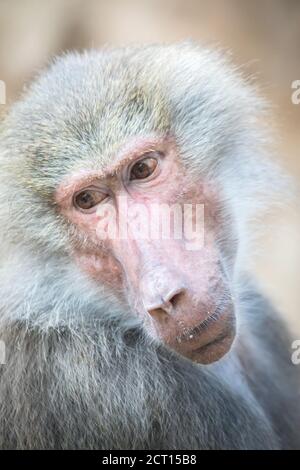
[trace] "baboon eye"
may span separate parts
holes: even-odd
[[[147,156],[149,157],[146,157],[134,164],[130,172],[130,180],[146,179],[147,178],[154,172],[156,168],[158,163],[157,158],[156,158],[152,156]]]
[[[99,191],[91,189],[88,189],[76,194],[74,198],[74,205],[78,208],[85,211],[91,209],[97,205],[107,197],[107,195]]]

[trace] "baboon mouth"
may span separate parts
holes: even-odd
[[[207,358],[215,356],[216,348],[218,348],[220,354],[222,350],[227,350],[223,352],[225,353],[228,349],[228,343],[232,344],[233,338],[232,332],[226,332],[221,334],[207,343],[201,346],[193,351],[193,355],[195,355],[195,358],[199,356],[199,360],[201,358],[203,359],[195,362],[206,363],[206,361],[204,362],[204,357],[208,357]],[[213,361],[208,360],[207,363],[213,362]],[[221,357],[224,355],[222,353]]]
[[[187,331],[184,335],[177,339],[177,344],[174,348],[177,352],[195,362],[206,364],[213,362],[221,358],[230,349],[235,336],[235,318],[232,306],[228,304],[227,307],[219,310],[195,327]]]

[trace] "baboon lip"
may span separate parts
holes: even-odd
[[[190,341],[190,339],[195,338],[203,337],[212,330],[217,329],[222,322],[226,322],[233,316],[232,312],[233,310],[233,306],[231,302],[227,302],[227,305],[220,305],[205,319],[195,326],[187,329],[185,333],[178,338],[179,342],[183,342]]]
[[[193,349],[193,353],[200,353],[204,352],[208,348],[216,345],[224,340],[228,338],[229,335],[228,332],[224,332],[226,333],[222,333],[218,336],[209,341],[205,344],[202,345],[198,348],[194,350]]]
[[[229,350],[235,336],[235,319],[232,306],[233,305],[229,304],[212,315],[195,327],[191,329],[177,340],[177,344],[174,348],[177,352],[195,362],[207,364],[219,359]]]
[[[230,349],[232,344],[235,337],[236,330],[235,329],[235,319],[233,314],[227,312],[218,323],[221,323],[221,327],[217,324],[215,330],[213,326],[208,330],[209,336],[208,338],[202,338],[202,343],[200,347],[196,348],[190,352],[190,357],[193,361],[198,362],[204,364],[208,364],[217,360],[224,356]]]

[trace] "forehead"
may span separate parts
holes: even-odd
[[[197,162],[197,171],[205,172],[213,162],[223,161],[228,153],[235,147],[239,149],[236,154],[251,144],[249,140],[257,112],[261,109],[261,104],[237,74],[220,58],[219,54],[185,45],[169,46],[152,46],[115,49],[68,55],[57,60],[33,85],[22,101],[15,105],[6,123],[8,131],[5,138],[5,144],[11,155],[11,173],[20,180],[21,186],[50,197],[66,175],[85,169],[100,171],[113,164],[118,152],[126,143],[145,136],[163,137],[167,134],[173,137],[180,151],[180,157],[194,168]]]
[[[23,124],[19,130],[24,136],[24,142],[27,147],[27,167],[32,186],[40,184],[39,178],[44,178],[42,186],[45,192],[48,185],[54,187],[68,172],[83,169],[102,170],[111,165],[121,146],[140,135],[164,135],[169,129],[169,109],[159,80],[150,79],[139,61],[123,55],[100,53],[85,55],[73,55],[60,60],[43,76],[33,86],[28,97],[19,110],[19,122]],[[45,171],[48,177],[45,181]]]

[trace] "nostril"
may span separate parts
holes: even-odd
[[[175,308],[181,300],[184,294],[184,289],[182,288],[178,288],[180,289],[172,290],[169,294],[169,295],[164,298],[165,305],[166,304],[171,305],[173,309],[174,308]]]
[[[146,308],[150,316],[161,322],[168,320],[168,316],[174,314],[175,310],[182,298],[184,294],[184,289],[174,289],[168,295],[163,298],[161,298],[161,302],[155,304],[150,307]]]
[[[179,292],[174,295],[173,296],[173,297],[168,301],[172,304],[173,308],[177,308],[176,307],[180,301],[183,295],[183,291]]]
[[[161,324],[164,323],[166,323],[168,319],[168,315],[166,311],[164,309],[160,308],[156,308],[148,310],[149,315]]]

